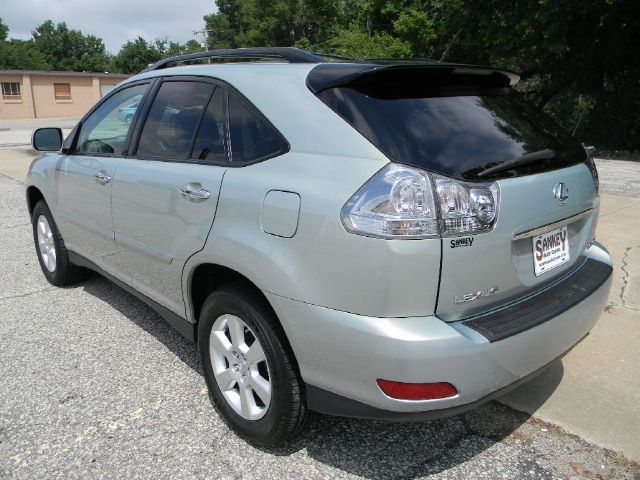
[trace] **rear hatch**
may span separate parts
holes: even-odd
[[[521,99],[513,89],[518,77],[509,73],[481,67],[431,64],[419,66],[320,65],[309,74],[308,86],[320,99],[384,153],[391,161],[416,167],[469,184],[495,182],[499,190],[497,221],[491,232],[442,238],[442,262],[437,315],[448,322],[463,319],[500,307],[554,284],[579,265],[587,247],[593,239],[599,203],[591,168],[585,150],[552,120]]]

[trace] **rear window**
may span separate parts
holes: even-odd
[[[318,93],[318,97],[385,154],[391,160],[462,180],[474,181],[516,177],[561,168],[579,163],[587,158],[580,144],[550,118],[529,104],[513,91],[504,95],[475,95],[393,98],[388,91],[377,95],[376,89],[369,86],[366,90],[350,87],[331,88]]]

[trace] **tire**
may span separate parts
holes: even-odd
[[[276,316],[263,298],[240,284],[221,287],[209,295],[202,307],[198,329],[198,344],[205,378],[213,405],[227,424],[237,435],[253,444],[269,447],[282,445],[299,433],[308,418],[301,380],[295,359]],[[265,380],[270,387],[270,396],[265,398],[267,390]]]
[[[49,283],[58,286],[66,286],[77,282],[84,277],[85,270],[71,263],[68,258],[68,253],[61,235],[46,203],[42,200],[35,205],[32,216],[32,231],[37,255],[42,271]]]

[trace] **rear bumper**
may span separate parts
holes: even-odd
[[[607,301],[611,283],[611,274],[576,304],[544,322],[506,338],[492,342],[462,321],[447,323],[434,316],[399,318],[382,318],[357,315],[299,302],[270,294],[266,294],[282,323],[297,359],[303,379],[308,386],[307,391],[309,408],[331,414],[382,419],[422,419],[454,414],[488,400],[528,378],[565,353],[588,333],[598,319]],[[386,396],[375,383],[378,378],[411,383],[449,382],[458,389],[456,396],[443,399],[420,401],[397,400]],[[593,260],[611,265],[610,257],[603,247],[595,243],[586,254]]]

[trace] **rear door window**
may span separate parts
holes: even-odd
[[[263,116],[250,106],[234,92],[229,92],[229,101],[230,132],[232,156],[232,162],[237,164],[252,163],[281,155],[289,150],[289,145],[281,134]]]
[[[223,89],[218,86],[215,90],[207,106],[199,129],[191,156],[191,159],[198,161],[213,162],[226,162],[227,158],[226,152],[225,97],[225,93]]]
[[[161,85],[150,109],[139,139],[136,155],[143,157],[183,160],[188,159],[192,149],[197,130],[204,113],[205,107],[208,103],[214,90],[215,86],[209,83],[188,81],[165,81]]]

